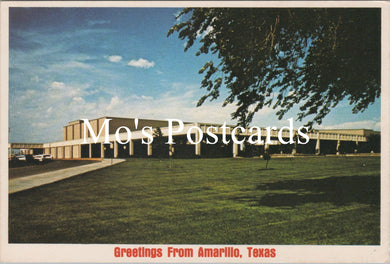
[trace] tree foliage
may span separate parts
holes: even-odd
[[[236,103],[237,109],[231,116],[243,125],[249,124],[255,113],[264,107],[271,107],[277,110],[279,120],[296,105],[299,109],[297,120],[309,119],[308,125],[316,123],[321,124],[322,119],[341,101],[346,98],[353,107],[353,114],[363,111],[380,96],[381,30],[380,26],[381,22],[380,9],[354,8],[311,9],[307,8],[185,8],[178,16],[178,23],[170,28],[168,36],[177,31],[179,38],[186,41],[185,52],[199,40],[200,46],[196,55],[211,53],[218,55],[218,59],[206,62],[199,72],[204,75],[201,85],[208,92],[198,101],[198,107],[208,99],[213,100],[219,97],[221,87],[226,87],[229,94],[222,105]]]
[[[268,164],[270,159],[271,159],[271,155],[267,152],[266,151],[263,155],[263,159],[266,160],[266,170],[268,168]]]
[[[165,143],[164,145],[164,139],[163,134],[160,127],[157,127],[153,132],[153,145],[155,146],[157,153],[154,155],[161,158],[163,155]]]
[[[380,153],[381,151],[381,135],[379,134],[372,134],[367,137],[367,146],[365,150],[365,152],[370,152],[372,151],[376,153]]]

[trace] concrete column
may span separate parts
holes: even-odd
[[[148,144],[147,147],[147,154],[148,156],[152,156],[152,144]]]
[[[297,147],[297,144],[298,143],[294,142],[293,149],[292,148],[292,153],[290,154],[294,155],[298,152],[296,151]]]
[[[169,155],[170,157],[173,156],[174,150],[174,148],[172,144],[169,144]]]
[[[340,143],[341,145],[340,140],[340,134],[337,134],[337,140],[336,153],[337,155],[341,154],[339,153]]]
[[[80,154],[81,152],[81,146],[79,145],[73,145],[72,148],[72,157],[75,158],[81,158]]]
[[[73,159],[73,147],[75,146],[71,145],[70,148],[70,158]]]
[[[114,158],[117,158],[118,156],[118,143],[115,139],[114,144]]]
[[[356,142],[355,146],[354,153],[357,153],[358,152],[359,142],[357,138],[357,135],[356,138]]]
[[[104,152],[105,154],[105,147],[103,143],[101,143],[101,158],[104,158],[105,157]]]
[[[238,156],[238,144],[237,144],[233,142],[233,156],[234,158]]]
[[[83,133],[82,129],[83,125],[81,122],[79,125],[80,129],[79,130],[79,138],[82,139],[83,137]]]
[[[316,155],[319,155],[320,153],[320,134],[321,133],[317,132],[317,140],[315,150]]]
[[[195,155],[197,156],[201,156],[201,142],[200,142],[196,144],[195,147]],[[198,142],[200,140],[200,136],[198,130],[196,130],[195,135],[195,142]],[[198,123],[194,124],[197,126],[198,126]]]
[[[129,143],[129,155],[132,156],[134,155],[134,145],[133,140],[130,140]]]
[[[245,146],[244,143],[241,143],[240,146],[240,150],[243,151],[245,150]]]
[[[92,145],[90,142],[89,147],[89,158],[92,158],[92,146],[90,145]]]
[[[264,148],[264,152],[269,152],[269,144],[266,144],[265,142]]]

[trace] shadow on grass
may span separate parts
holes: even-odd
[[[309,203],[318,203],[329,202],[337,206],[341,206],[356,202],[362,204],[367,204],[380,207],[380,176],[350,176],[346,177],[330,177],[322,179],[288,180],[262,184],[257,186],[255,190],[270,191],[263,196],[243,197],[236,197],[234,200],[250,202],[253,206],[286,207],[293,207]]]

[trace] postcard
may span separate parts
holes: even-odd
[[[355,2],[187,1],[70,2],[2,1],[1,6],[1,193],[0,258],[2,263],[269,263],[383,263],[390,262],[389,203],[389,59],[390,5],[386,2]]]

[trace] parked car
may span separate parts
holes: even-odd
[[[20,161],[26,161],[26,156],[24,155],[16,155],[15,158]]]
[[[46,160],[53,160],[53,158],[51,154],[43,154],[43,159]]]
[[[43,162],[44,160],[44,155],[42,154],[37,154],[39,155],[34,155],[33,157],[35,161]]]
[[[33,157],[35,161],[43,162],[46,161],[53,160],[53,159],[51,154],[37,154],[39,155],[34,155]]]

